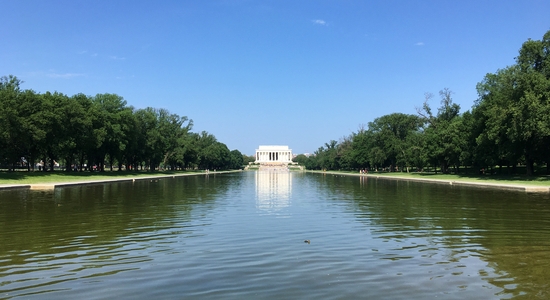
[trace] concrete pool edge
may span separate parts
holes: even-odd
[[[375,174],[359,174],[328,171],[314,171],[308,170],[305,172],[324,174],[347,176],[352,176],[378,179],[399,180],[414,181],[419,182],[444,184],[462,186],[471,186],[475,187],[488,188],[512,190],[522,191],[530,193],[550,193],[550,186],[545,186],[522,184],[510,184],[504,183],[484,182],[480,182],[456,180],[438,179],[416,178],[396,176],[387,176]]]
[[[60,187],[75,186],[79,185],[102,184],[120,182],[134,181],[145,180],[152,180],[166,178],[171,178],[187,176],[196,176],[201,175],[206,176],[211,175],[228,173],[241,172],[241,170],[232,170],[228,171],[203,172],[199,173],[191,173],[150,176],[136,177],[112,178],[107,179],[91,180],[86,180],[63,182],[40,183],[32,184],[0,184],[0,190],[20,189],[41,190],[51,190]]]

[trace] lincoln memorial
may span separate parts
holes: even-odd
[[[287,164],[292,163],[292,153],[291,149],[287,146],[276,146],[272,145],[270,146],[259,146],[259,149],[256,149],[256,153],[255,157],[256,157],[255,163],[264,164]]]

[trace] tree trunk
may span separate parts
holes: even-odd
[[[66,157],[65,160],[65,171],[67,172],[71,172],[73,168],[72,167],[73,158],[71,154],[70,156]]]
[[[534,173],[534,161],[532,159],[528,158],[526,158],[526,175],[528,176],[532,176]]]
[[[441,171],[443,174],[447,174],[448,172],[448,167],[446,162],[444,161],[440,163]]]
[[[84,157],[84,153],[81,153],[79,163],[79,171],[81,172],[83,171]]]

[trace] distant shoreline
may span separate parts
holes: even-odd
[[[325,174],[345,176],[352,176],[370,178],[390,180],[403,180],[420,182],[452,185],[459,186],[468,186],[486,188],[501,189],[521,191],[532,193],[550,193],[550,186],[546,186],[525,184],[504,183],[492,182],[479,182],[464,180],[442,179],[419,178],[417,177],[393,176],[382,175],[377,173],[371,174],[350,173],[333,171],[317,171],[307,170],[306,172],[321,174]]]
[[[347,172],[307,170],[305,172],[343,176],[350,176],[389,180],[402,180],[429,183],[434,183],[461,186],[468,186],[485,188],[502,189],[520,191],[531,193],[550,193],[550,186],[546,186],[525,184],[503,183],[493,182],[479,182],[464,180],[425,178],[398,176],[392,175],[390,176],[377,173],[369,174],[351,173]],[[64,182],[32,183],[34,184],[0,184],[0,190],[17,189],[44,190],[52,190],[58,187],[62,187],[82,185],[99,184],[145,180],[156,180],[166,178],[172,178],[184,176],[210,175],[228,173],[241,172],[241,170],[233,170],[229,171],[218,171],[214,172],[188,173],[161,175],[157,175],[138,177],[127,177],[113,178],[94,180],[95,179]]]
[[[120,182],[136,181],[147,180],[156,180],[166,178],[172,178],[186,176],[194,176],[201,175],[205,176],[226,173],[241,172],[241,170],[232,170],[230,171],[218,171],[210,172],[192,173],[170,174],[166,175],[162,174],[149,176],[133,177],[126,177],[102,179],[95,179],[74,181],[60,182],[35,183],[31,184],[0,184],[0,190],[19,189],[42,190],[52,190],[58,187],[62,187],[82,185],[98,184],[102,184]]]

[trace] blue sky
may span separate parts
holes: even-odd
[[[454,102],[460,104],[462,111],[469,110],[477,97],[475,86],[486,74],[513,64],[521,44],[529,38],[539,40],[550,27],[550,1],[514,1],[510,0],[488,1],[348,1],[222,0],[200,1],[84,1],[79,0],[57,1],[18,0],[2,2],[0,13],[0,76],[13,75],[24,81],[23,88],[39,92],[56,91],[69,95],[83,94],[116,93],[136,108],[163,108],[194,120],[193,132],[207,131],[231,148],[252,156],[258,145],[288,145],[296,153],[312,152],[331,140],[338,140],[378,117],[396,112],[414,114],[415,108],[421,106],[427,91],[437,95],[442,88],[452,89]],[[439,106],[439,96],[430,103],[434,109]]]

